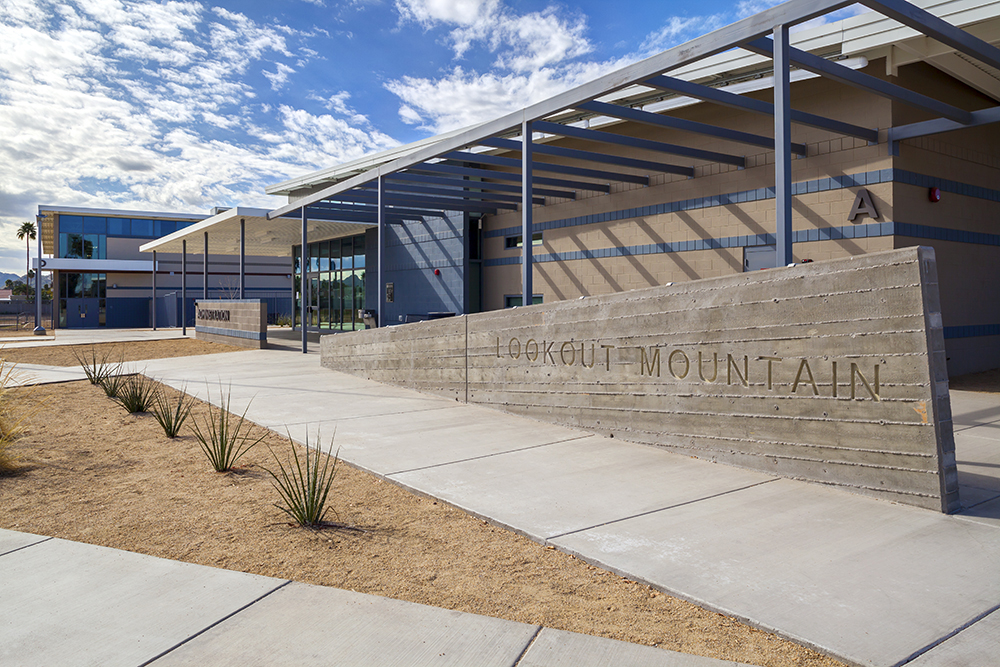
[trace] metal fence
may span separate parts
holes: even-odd
[[[12,301],[10,302],[0,302],[0,331],[24,331],[29,334],[35,327],[35,302],[21,301]],[[42,326],[48,329],[53,329],[53,309],[51,301],[42,301]]]

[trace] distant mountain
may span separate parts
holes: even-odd
[[[7,280],[24,282],[24,276],[11,273],[0,273],[0,288],[3,288]],[[43,270],[42,277],[43,286],[51,284],[51,278]]]

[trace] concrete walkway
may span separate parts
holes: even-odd
[[[372,382],[319,368],[318,355],[276,349],[146,362],[148,375],[218,404],[221,387],[231,394],[231,408],[274,430],[329,448],[334,430],[342,459],[404,486],[445,501],[613,571],[796,640],[852,663],[867,665],[916,665],[991,664],[1000,647],[1000,399],[983,394],[953,393],[961,493],[968,510],[953,517],[869,499],[841,491],[719,465]],[[269,621],[240,622],[239,613],[231,630],[226,621],[183,646],[206,651],[230,641],[235,661],[246,662],[241,643],[252,645]],[[537,636],[560,647],[555,657],[575,656],[569,640],[545,630]],[[565,664],[645,664],[638,658],[608,656],[602,663],[570,660]],[[190,661],[213,664],[230,655],[199,654]],[[0,582],[0,615],[11,599]],[[289,627],[310,633],[309,623],[294,620]],[[526,662],[531,650],[517,664],[564,664],[559,661]],[[10,572],[8,556],[2,556],[0,571]],[[0,621],[0,645],[6,644],[4,624]],[[581,656],[599,654],[590,647]]]
[[[773,631],[852,663],[867,665],[949,664],[948,651],[991,651],[997,641],[1000,600],[1000,401],[992,397],[955,391],[954,406],[963,497],[971,508],[958,517],[864,498],[843,491],[719,465],[372,382],[320,368],[317,357],[278,349],[148,363],[149,375],[218,403],[221,386],[231,392],[232,408],[273,429],[330,449],[333,432],[342,458],[362,468],[633,579]]]
[[[638,665],[653,667],[721,667],[735,664],[611,640],[346,591],[179,562],[107,548],[0,529],[0,665],[19,665],[128,667],[290,665],[298,666],[467,665],[507,667]]]

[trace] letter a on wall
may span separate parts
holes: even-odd
[[[876,209],[869,193],[866,189],[860,189],[857,195],[848,217],[848,221],[854,221],[857,216],[862,216],[867,215],[873,219],[877,219],[879,215]]]

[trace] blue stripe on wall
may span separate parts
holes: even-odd
[[[986,325],[945,326],[943,329],[945,339],[952,339],[1000,335],[1000,324],[988,324]]]
[[[1000,190],[981,187],[893,168],[884,169],[793,183],[792,194],[796,195],[893,182],[923,187],[938,187],[944,192],[996,202],[1000,202]],[[614,221],[681,211],[697,210],[711,207],[773,199],[775,195],[773,186],[706,197],[694,198],[651,206],[640,207],[538,223],[533,226],[533,231],[538,231]],[[520,226],[487,231],[485,237],[515,236],[521,233]]]
[[[888,221],[886,222],[794,231],[793,244],[814,241],[883,237],[895,235],[985,245],[1000,246],[1000,235],[970,232],[915,224]],[[544,254],[533,255],[534,262],[545,262],[617,257],[738,247],[753,247],[775,244],[774,234],[767,234],[727,237],[715,239],[699,239],[686,241]],[[485,260],[484,266],[517,265],[521,264],[521,256]]]

